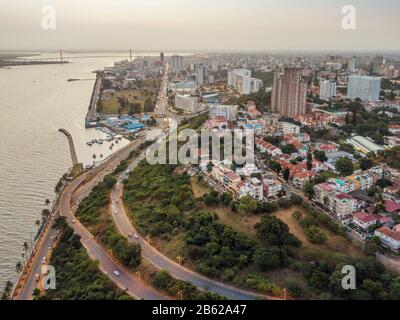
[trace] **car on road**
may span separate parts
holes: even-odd
[[[135,232],[134,237],[136,239],[138,239],[139,238],[137,234]]]
[[[77,221],[74,219],[72,219],[72,223],[75,223]]]
[[[132,238],[132,233],[128,233],[128,238]]]
[[[112,273],[116,276],[119,276],[121,274],[117,271],[115,271]]]

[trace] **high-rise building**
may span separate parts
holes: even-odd
[[[363,76],[358,76],[354,75],[349,77],[347,95],[349,98],[354,99],[358,98],[362,100],[367,101],[374,102],[379,100],[380,91],[381,87],[381,77]]]
[[[322,80],[324,81],[320,81],[320,98],[323,99],[329,99],[335,96],[336,94],[336,82],[327,80]]]
[[[204,84],[204,82],[207,77],[207,66],[201,63],[195,63],[194,66],[194,71],[196,75],[196,81],[199,86]]]
[[[380,73],[381,65],[385,63],[385,60],[383,56],[376,56],[373,58],[372,65],[372,73],[377,74],[379,74]]]
[[[228,72],[228,86],[232,87],[241,94],[248,94],[259,91],[263,85],[263,81],[259,79],[253,78],[251,76],[251,70],[245,69],[235,69]]]
[[[271,102],[272,110],[279,113],[280,115],[288,117],[294,117],[306,114],[306,98],[307,86],[301,77],[301,69],[292,67],[286,67],[283,74],[279,73],[276,73],[274,79],[274,84],[272,90]]]
[[[349,59],[348,67],[348,71],[352,73],[356,72],[356,70],[358,67],[358,58],[354,56]]]
[[[171,66],[172,70],[177,71],[179,71],[183,69],[183,56],[175,55],[174,54],[171,58]]]

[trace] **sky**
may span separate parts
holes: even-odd
[[[0,50],[107,50],[125,50],[130,48],[136,51],[294,51],[372,51],[377,52],[400,51],[399,31],[400,27],[400,0],[189,0],[0,0]],[[356,24],[354,29],[346,30],[342,28],[342,21],[345,15],[341,12],[344,5],[352,5],[355,9]],[[51,5],[55,10],[55,29],[43,29],[42,20],[49,21],[42,12],[42,7]]]

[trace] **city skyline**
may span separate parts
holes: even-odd
[[[227,4],[220,1],[205,0],[200,2],[175,0],[163,1],[150,0],[131,1],[121,0],[112,2],[87,0],[83,3],[74,0],[65,3],[49,0],[48,2],[23,0],[16,3],[8,0],[2,0],[0,39],[0,50],[55,50],[61,48],[69,50],[123,50],[130,47],[134,50],[196,51],[200,50],[215,51],[297,51],[375,51],[383,52],[400,50],[400,45],[394,41],[400,24],[396,17],[400,4],[392,0],[381,1],[378,5],[372,1],[354,1],[350,4],[345,1],[329,3],[312,0],[303,0],[301,6],[292,0],[276,1],[231,1]],[[343,15],[342,8],[346,5],[353,5],[356,10],[356,30],[343,30],[342,25]],[[44,5],[54,6],[55,12],[56,30],[43,30],[41,21],[45,15],[42,11]]]

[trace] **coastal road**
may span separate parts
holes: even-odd
[[[144,139],[139,139],[123,148],[111,156],[101,164],[90,171],[83,174],[68,184],[60,196],[59,214],[65,217],[76,233],[80,235],[82,244],[86,249],[90,257],[99,261],[99,268],[119,287],[124,290],[133,297],[154,300],[164,300],[168,298],[149,287],[140,280],[132,276],[127,269],[112,259],[106,250],[96,242],[91,234],[74,216],[74,211],[70,204],[77,201],[88,194],[93,187],[107,174],[111,172],[120,162],[128,157],[130,152],[136,149],[140,144],[144,142]],[[50,228],[45,234],[44,240],[34,260],[32,269],[18,298],[24,300],[32,299],[32,291],[37,286],[35,275],[41,273],[41,267],[42,257],[46,256],[49,252],[48,248],[52,243],[56,232]],[[119,271],[119,276],[112,275],[114,271]]]
[[[54,242],[56,235],[56,230],[54,230],[50,227],[48,231],[44,235],[41,246],[37,251],[33,260],[31,270],[29,275],[19,296],[19,300],[32,300],[32,294],[34,289],[37,285],[36,275],[41,275],[42,269],[42,261],[43,257],[47,257],[49,254],[49,247],[51,248]]]
[[[112,190],[111,199],[117,212],[116,214],[111,210],[113,218],[119,232],[126,237],[129,241],[139,243],[142,249],[142,256],[159,269],[168,271],[175,278],[189,282],[196,286],[210,291],[234,300],[253,300],[258,298],[275,299],[278,298],[264,296],[250,291],[239,289],[223,283],[210,279],[184,267],[162,254],[147,241],[137,233],[137,231],[133,226],[127,215],[121,198],[123,191],[123,184],[119,181]],[[129,170],[133,170],[144,157],[144,152],[130,165]],[[124,172],[117,180],[121,181],[127,176]],[[131,236],[137,234],[138,240]],[[130,233],[131,237],[128,236]]]

